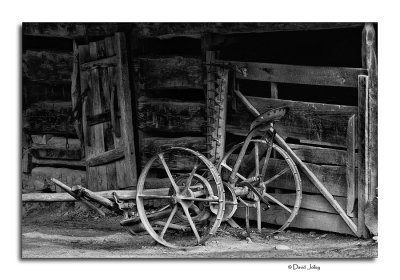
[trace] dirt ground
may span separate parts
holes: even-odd
[[[251,233],[250,240],[243,238],[238,232],[227,225],[222,224],[216,235],[209,239],[204,246],[197,246],[188,250],[180,250],[172,249],[156,244],[149,235],[131,236],[119,225],[120,216],[116,216],[110,213],[105,217],[99,217],[77,203],[61,203],[43,204],[25,203],[22,209],[21,232],[21,258],[181,258],[313,258],[375,258],[378,254],[378,243],[372,240],[359,239],[355,237],[323,232],[307,231],[302,231],[291,229],[280,234],[275,238],[265,238],[272,229],[263,228],[263,234]]]

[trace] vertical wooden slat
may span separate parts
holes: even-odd
[[[358,224],[357,233],[359,237],[367,237],[367,232],[365,224],[365,206],[367,201],[368,193],[368,169],[368,122],[368,76],[360,75],[358,78],[358,123],[357,127],[358,133]]]
[[[347,190],[347,205],[346,209],[347,211],[347,215],[354,218],[354,207],[356,195],[355,167],[355,163],[356,157],[355,158],[356,138],[356,129],[355,114],[349,118],[347,133],[347,155],[346,168]]]
[[[88,150],[90,145],[91,145],[89,138],[90,138],[90,130],[87,124],[87,120],[88,96],[87,96],[89,89],[88,85],[89,86],[88,82],[89,74],[87,71],[80,71],[80,90],[82,97],[82,124],[83,136],[85,148],[85,154],[89,153],[90,151]],[[89,52],[89,46],[87,45],[81,45],[78,47],[79,57],[79,62],[80,64],[88,60]]]
[[[362,67],[368,69],[368,88],[369,92],[368,109],[368,130],[369,146],[368,165],[367,169],[369,173],[369,178],[368,187],[369,193],[368,200],[371,201],[375,198],[378,185],[378,130],[377,126],[378,122],[378,91],[378,75],[376,51],[376,34],[372,23],[366,23],[362,33]]]
[[[136,156],[134,144],[134,141],[132,113],[131,94],[129,84],[128,64],[128,59],[126,51],[126,45],[124,33],[115,33],[115,41],[117,60],[117,65],[118,81],[117,85],[118,91],[118,97],[121,114],[121,132],[124,137],[125,151],[125,158],[128,181],[128,186],[135,186],[137,182],[137,175]]]

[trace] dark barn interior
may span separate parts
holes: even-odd
[[[174,146],[190,148],[204,154],[216,165],[231,147],[245,139],[254,117],[233,93],[237,88],[259,112],[284,106],[290,107],[287,117],[276,123],[276,130],[296,154],[324,185],[328,192],[344,212],[340,214],[306,175],[301,174],[303,196],[300,212],[290,226],[297,228],[321,230],[366,237],[377,232],[375,219],[377,214],[368,212],[377,197],[377,66],[376,58],[377,24],[351,23],[23,23],[23,85],[22,194],[48,194],[60,192],[49,180],[55,178],[70,186],[81,185],[95,192],[118,190],[135,190],[143,167],[157,153]],[[213,85],[214,73],[210,70],[216,63],[226,63],[247,69],[247,75],[225,71],[224,90],[218,93],[224,96],[223,103],[214,104],[217,96],[209,90],[219,91]],[[178,156],[169,158],[168,164],[174,176],[191,171],[194,163]],[[170,184],[167,176],[159,166],[151,169],[147,183],[154,189]],[[283,176],[273,184],[274,193],[279,197],[289,194],[285,204],[293,205],[291,198],[293,190],[285,186],[287,178]],[[280,220],[280,213],[273,217],[263,215],[263,222],[278,225]],[[369,91],[366,97],[362,77],[366,77]],[[239,208],[234,217],[244,218],[245,212]],[[250,219],[255,220],[256,213],[251,208]],[[356,225],[356,230],[349,227],[349,220]]]

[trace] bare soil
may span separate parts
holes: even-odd
[[[222,224],[216,235],[209,239],[204,246],[197,246],[187,250],[181,250],[171,249],[158,244],[147,234],[133,236],[127,233],[119,224],[121,217],[109,212],[106,217],[99,217],[93,212],[89,211],[78,203],[61,203],[43,204],[25,203],[22,210],[21,233],[21,258],[178,258],[182,259],[193,258],[375,258],[378,254],[378,243],[372,240],[359,239],[354,237],[331,233],[310,231],[288,230],[280,234],[275,238],[265,238],[274,229],[264,228],[262,234],[252,232],[249,240],[242,235],[241,231]]]

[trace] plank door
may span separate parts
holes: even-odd
[[[87,177],[87,185],[89,189],[96,191],[126,188],[132,186],[136,186],[137,176],[132,115],[131,96],[129,84],[126,46],[124,34],[117,32],[114,36],[84,45],[80,45],[77,50],[79,58],[80,80],[80,87],[82,98],[82,124],[84,140]]]

